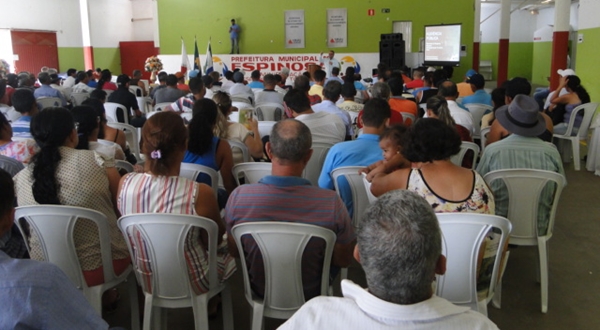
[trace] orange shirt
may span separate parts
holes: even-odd
[[[413,101],[402,98],[397,98],[391,97],[388,102],[392,111],[403,113],[407,113],[412,114],[415,118],[418,118],[418,113],[417,104]],[[408,126],[412,124],[412,119],[404,116],[404,124]]]
[[[459,97],[463,97],[471,95],[474,93],[471,88],[471,86],[470,84],[465,82],[462,82],[457,84],[457,88],[459,93]]]

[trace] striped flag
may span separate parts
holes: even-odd
[[[205,74],[208,74],[214,70],[213,65],[212,55],[212,51],[210,42],[210,38],[209,40],[206,53],[205,70]]]
[[[199,53],[196,37],[195,36],[195,40],[194,59],[194,70],[197,70],[198,72],[202,72],[202,68],[201,67]]]
[[[182,51],[181,67],[180,72],[186,76],[187,78],[187,72],[190,67],[189,59],[188,57],[186,48],[182,37],[182,48],[181,53]]]

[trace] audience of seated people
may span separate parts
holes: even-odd
[[[88,85],[89,81],[90,78],[86,72],[78,72],[77,77],[76,81],[77,81],[76,85],[74,85],[72,89],[72,93],[90,93],[95,89]]]
[[[119,122],[125,122],[124,116],[127,116],[129,124],[135,127],[142,127],[146,119],[142,112],[141,112],[135,95],[129,91],[129,87],[130,77],[124,74],[120,74],[117,79],[118,89],[108,96],[108,102],[117,103],[123,105],[126,110],[123,115],[123,111],[118,110],[116,115]],[[134,111],[134,115],[130,114]]]
[[[346,139],[349,139],[354,136],[354,130],[351,118],[348,112],[337,107],[336,103],[340,96],[342,88],[342,84],[337,81],[332,81],[323,88],[323,101],[319,103],[312,106],[313,112],[325,112],[333,114],[338,116],[343,121],[346,128]]]
[[[438,86],[439,88],[438,95],[443,97],[446,99],[449,111],[456,124],[460,125],[466,128],[471,135],[474,131],[474,126],[473,117],[471,113],[466,109],[460,106],[456,101],[458,97],[458,93],[457,88],[455,83],[449,80],[443,82]]]
[[[171,104],[167,106],[164,110],[179,112],[191,113],[195,102],[204,98],[206,90],[203,82],[200,77],[196,77],[189,80],[189,86],[192,93],[182,96]]]
[[[165,79],[165,87],[159,89],[155,91],[154,98],[154,104],[169,102],[171,103],[176,101],[181,98],[186,96],[186,93],[180,89],[177,88],[177,77],[173,74],[168,74]],[[190,82],[191,85],[191,79]]]
[[[293,88],[296,89],[303,91],[309,99],[311,106],[321,102],[323,98],[318,95],[311,95],[310,92],[311,87],[310,84],[310,79],[304,75],[299,75],[294,79],[294,83]]]
[[[66,107],[67,102],[62,93],[59,91],[51,87],[50,85],[52,81],[49,74],[46,72],[42,72],[38,74],[38,78],[41,84],[40,88],[36,88],[34,92],[34,96],[36,99],[46,97],[51,97],[60,99],[61,105]]]
[[[310,87],[309,94],[310,95],[316,95],[320,97],[322,99],[324,99],[324,88],[326,77],[326,73],[324,70],[318,69],[312,73],[312,80],[314,84]]]

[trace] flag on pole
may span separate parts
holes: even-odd
[[[188,68],[190,68],[189,58],[188,57],[186,48],[182,37],[182,51],[181,49],[182,55],[180,72],[186,76],[187,78],[187,74]]]
[[[193,68],[199,72],[202,72],[202,68],[200,63],[199,52],[196,38],[195,36],[195,40],[194,59],[194,66]]]
[[[210,38],[209,40],[206,53],[205,70],[205,74],[208,74],[214,70],[213,66],[212,53],[210,41]]]

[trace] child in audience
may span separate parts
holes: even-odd
[[[367,174],[368,179],[377,173],[384,170],[382,169],[386,166],[390,166],[401,168],[406,162],[400,152],[402,138],[407,129],[406,126],[398,124],[388,127],[380,136],[379,141],[379,145],[382,150],[384,159],[370,165],[361,171]],[[400,167],[399,166],[394,164],[400,164]],[[377,168],[381,168],[378,171]]]

